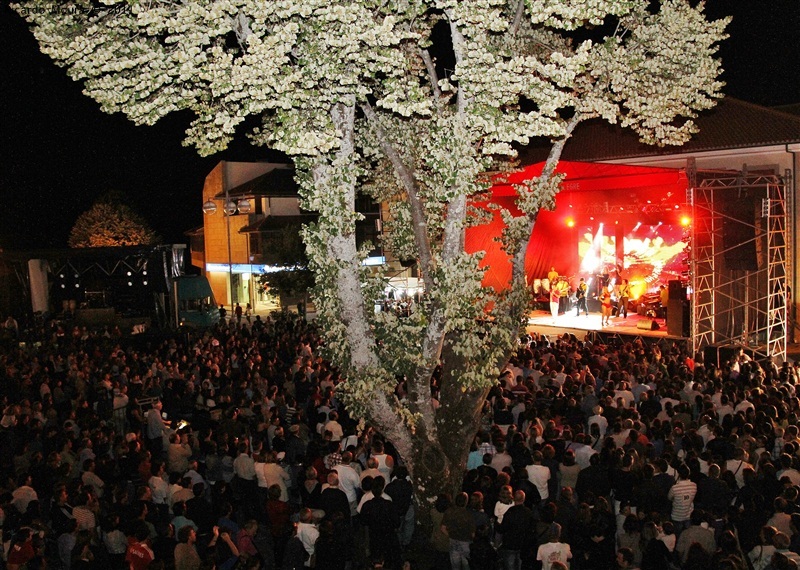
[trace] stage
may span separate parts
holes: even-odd
[[[566,313],[562,313],[554,320],[550,312],[538,310],[533,311],[529,314],[526,332],[534,332],[549,336],[560,336],[566,333],[574,336],[579,340],[584,340],[588,335],[590,339],[599,337],[606,338],[615,336],[624,340],[640,337],[656,341],[663,339],[679,341],[687,341],[684,337],[672,336],[668,334],[664,319],[653,319],[630,312],[627,318],[611,317],[611,325],[601,326],[601,316],[599,312],[594,312],[587,315],[576,316],[574,309]],[[644,324],[656,323],[658,328],[654,330],[651,325],[645,328]]]

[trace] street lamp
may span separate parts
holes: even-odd
[[[232,308],[238,300],[238,296],[233,287],[233,282],[230,223],[230,217],[237,214],[248,214],[252,208],[249,200],[242,198],[237,201],[231,199],[226,186],[225,191],[224,208],[223,208],[226,218],[227,248],[228,252],[228,289],[231,295],[231,302]],[[205,215],[214,215],[217,211],[217,206],[213,199],[209,199],[201,206]]]

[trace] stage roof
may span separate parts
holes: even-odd
[[[560,161],[555,172],[564,174],[565,178],[562,184],[562,192],[578,192],[643,189],[650,191],[661,189],[684,191],[688,183],[684,170],[680,169],[663,168],[587,162]],[[496,175],[492,193],[494,197],[516,196],[516,191],[512,186],[541,175],[545,162],[540,162],[525,167],[508,175]]]
[[[675,225],[679,216],[688,211],[689,207],[685,202],[688,180],[683,169],[674,169],[599,163],[561,161],[555,171],[565,175],[561,190],[556,197],[556,208],[552,211],[541,211],[538,216],[526,255],[526,271],[529,281],[546,275],[549,268],[554,265],[562,275],[577,275],[580,271],[580,263],[578,242],[587,232],[596,233],[601,224],[605,224],[605,234],[612,236],[628,236],[635,226],[660,224],[664,227]],[[510,282],[511,268],[509,259],[498,242],[504,226],[500,213],[494,211],[490,223],[467,229],[465,248],[468,253],[482,251],[486,253],[481,265],[486,268],[484,284],[499,290],[506,289]],[[508,209],[513,215],[520,215],[515,203],[517,193],[514,186],[541,174],[544,163],[536,163],[509,174],[497,174],[490,192],[492,204]],[[477,202],[473,205],[488,207],[487,202]]]

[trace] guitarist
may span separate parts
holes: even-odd
[[[584,278],[580,278],[580,281],[575,293],[577,304],[577,315],[575,315],[580,317],[581,309],[583,309],[587,317],[589,313],[587,305],[586,294],[587,296],[588,287],[585,282]]]

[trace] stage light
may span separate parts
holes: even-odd
[[[632,231],[632,232],[636,232],[642,225],[642,223],[641,222],[637,222],[637,223],[634,227]]]
[[[691,223],[691,218],[688,216],[682,216],[680,219],[680,224],[685,227],[690,225]]]
[[[566,225],[571,228],[575,226],[575,222],[573,218],[569,217],[566,220]]]

